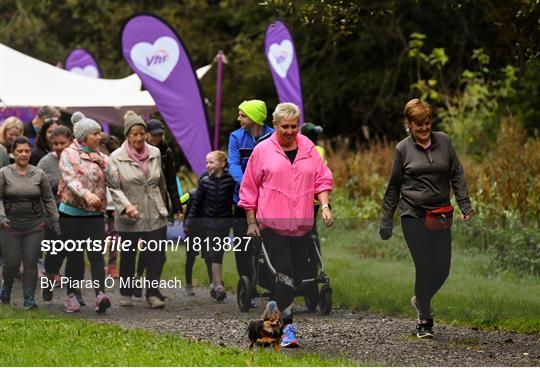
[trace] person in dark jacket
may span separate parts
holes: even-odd
[[[165,177],[168,197],[169,197],[169,201],[167,201],[168,209],[169,211],[172,206],[172,212],[179,221],[181,219],[182,209],[180,202],[178,189],[176,179],[176,171],[173,151],[167,144],[164,139],[164,126],[162,122],[156,119],[151,119],[147,121],[148,131],[146,137],[147,143],[158,148],[161,153],[162,170]]]
[[[228,239],[231,223],[233,200],[233,195],[236,183],[226,168],[227,162],[227,155],[221,151],[211,151],[206,158],[206,167],[209,175],[201,178],[196,192],[187,215],[185,228],[189,230],[193,226],[203,227],[201,238],[202,254],[204,258],[210,258],[212,262],[212,275],[213,287],[210,294],[212,298],[221,301],[227,297],[222,281],[222,260]],[[196,242],[194,238],[188,246],[193,246]]]
[[[233,215],[236,220],[234,224],[234,237],[242,237],[246,236],[247,229],[246,218],[246,213],[243,208],[237,206],[239,199],[239,192],[248,161],[256,145],[271,136],[275,129],[265,124],[267,116],[267,110],[265,102],[260,100],[248,100],[241,103],[238,107],[238,117],[237,119],[240,124],[240,128],[230,133],[228,147],[228,163],[230,172],[236,183],[236,188],[234,194],[234,210]],[[242,251],[234,252],[237,270],[239,277],[244,276],[251,278],[253,272],[251,264],[251,258],[250,247],[245,251],[242,245]],[[252,301],[252,307],[257,307],[254,298]]]
[[[28,138],[32,146],[34,146],[36,138],[40,129],[42,128],[43,124],[49,121],[54,121],[58,123],[60,119],[61,115],[60,111],[56,108],[51,106],[43,106],[38,110],[37,114],[32,121],[24,125],[23,134],[25,136]]]
[[[444,283],[449,275],[451,256],[451,221],[453,210],[450,204],[450,187],[454,192],[464,221],[470,221],[474,212],[467,194],[467,189],[463,169],[449,137],[444,132],[432,132],[431,127],[432,112],[429,103],[414,98],[406,104],[404,114],[411,135],[400,142],[396,146],[390,179],[384,198],[379,234],[383,240],[389,239],[392,234],[394,212],[398,207],[403,233],[413,259],[416,271],[415,294],[411,299],[411,303],[418,316],[417,338],[433,338],[433,318],[431,314],[431,300]]]
[[[42,158],[52,151],[52,133],[54,129],[60,126],[57,121],[49,119],[46,123],[43,124],[37,135],[34,148],[33,148],[31,153],[30,164],[36,166]]]

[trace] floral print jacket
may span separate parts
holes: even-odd
[[[61,178],[59,182],[58,197],[60,201],[83,210],[93,212],[105,212],[107,204],[106,188],[107,176],[108,157],[102,153],[98,152],[89,153],[83,149],[78,141],[74,140],[72,144],[62,152],[59,163]],[[83,197],[88,191],[98,196],[101,201],[99,205],[95,206],[91,206],[87,204]]]

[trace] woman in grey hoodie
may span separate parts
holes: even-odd
[[[41,251],[41,242],[44,237],[45,219],[56,233],[60,234],[58,219],[59,217],[54,196],[52,192],[47,175],[41,170],[29,164],[31,149],[29,140],[25,137],[17,137],[13,143],[12,152],[15,159],[15,163],[0,169],[0,238],[2,250],[4,255],[3,282],[0,292],[0,301],[4,304],[10,304],[12,286],[22,260],[23,266],[23,284],[24,308],[32,309],[37,307],[34,296],[38,274],[37,266]]]
[[[431,106],[426,102],[415,98],[406,104],[404,114],[411,135],[400,142],[396,146],[390,179],[384,198],[382,216],[380,226],[380,235],[383,240],[390,238],[392,234],[394,212],[397,208],[400,216],[402,229],[416,268],[415,294],[410,301],[418,316],[417,338],[433,338],[433,318],[431,314],[431,300],[444,283],[449,275],[451,259],[451,225],[453,209],[450,205],[450,187],[454,191],[461,213],[461,220],[468,221],[473,217],[473,210],[468,195],[463,169],[449,137],[444,132],[433,132],[431,128]]]

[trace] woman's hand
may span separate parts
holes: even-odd
[[[101,201],[98,196],[97,196],[89,191],[86,193],[83,198],[87,204],[88,205],[94,207],[98,207],[101,203]]]
[[[5,222],[3,222],[0,226],[1,228],[5,229],[9,229],[10,227],[9,220],[6,219]]]
[[[322,211],[322,217],[326,226],[328,227],[332,225],[333,225],[334,221],[333,215],[330,208],[323,208]]]
[[[260,230],[257,223],[255,222],[253,222],[248,224],[247,235],[250,236],[254,237],[255,236],[260,236]]]
[[[464,221],[470,221],[474,215],[474,211],[472,209],[470,213],[466,215],[462,213],[461,216],[461,220]]]
[[[139,216],[139,212],[136,206],[132,205],[129,205],[125,210],[126,215],[131,218],[138,218]]]

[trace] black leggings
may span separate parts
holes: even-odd
[[[4,252],[3,279],[3,286],[11,289],[22,261],[23,267],[23,295],[25,299],[34,296],[38,275],[38,260],[41,253],[41,242],[44,237],[44,231],[40,230],[29,233],[16,235],[7,230],[3,229],[0,232],[0,242]]]
[[[118,232],[123,242],[129,240],[131,243],[130,250],[122,252],[120,260],[120,276],[121,280],[126,281],[130,278],[134,278],[137,251],[139,238],[146,242],[146,247],[150,246],[151,250],[144,250],[139,257],[143,256],[144,264],[146,271],[146,279],[151,282],[160,280],[164,264],[166,259],[165,254],[165,245],[160,245],[157,250],[154,250],[154,244],[147,244],[151,240],[159,241],[166,238],[166,226],[155,230],[146,232]],[[120,287],[120,294],[124,296],[129,296],[134,295],[134,288]],[[160,295],[158,288],[146,288],[146,298]]]
[[[415,288],[416,303],[419,308],[419,319],[432,319],[431,310],[431,300],[445,282],[449,274],[451,262],[451,230],[447,229],[436,231],[431,231],[426,228],[424,224],[424,218],[402,217],[401,221],[403,233],[411,254],[416,269]]]
[[[309,233],[302,236],[284,236],[279,234],[268,228],[261,230],[261,236],[266,248],[270,254],[270,261],[277,274],[276,273],[274,296],[275,300],[281,313],[284,324],[292,323],[293,317],[294,285],[298,285],[307,275],[306,269],[310,239]]]
[[[55,254],[50,253],[52,252],[47,252],[45,256],[44,263],[45,272],[49,275],[54,275],[58,274],[61,268],[63,262],[67,256],[67,252],[64,250],[60,250]],[[58,239],[54,231],[49,228],[45,228],[45,239],[50,240],[54,240]]]
[[[186,248],[185,274],[185,276],[187,285],[193,285],[192,278],[193,269],[195,261],[199,253],[187,247]],[[206,265],[210,284],[212,281],[212,260],[209,258],[204,258]]]
[[[103,255],[101,249],[96,249],[88,250],[85,243],[83,252],[78,250],[67,252],[66,275],[71,281],[67,289],[67,294],[74,293],[77,289],[73,283],[75,281],[83,280],[85,271],[84,258],[84,254],[86,251],[90,265],[91,275],[95,288],[96,297],[100,292],[104,292],[104,284],[105,276]],[[90,216],[71,216],[60,212],[60,224],[64,241],[71,240],[81,240],[85,241],[89,238],[91,241],[100,240],[103,246],[105,235],[105,228],[104,215]]]

